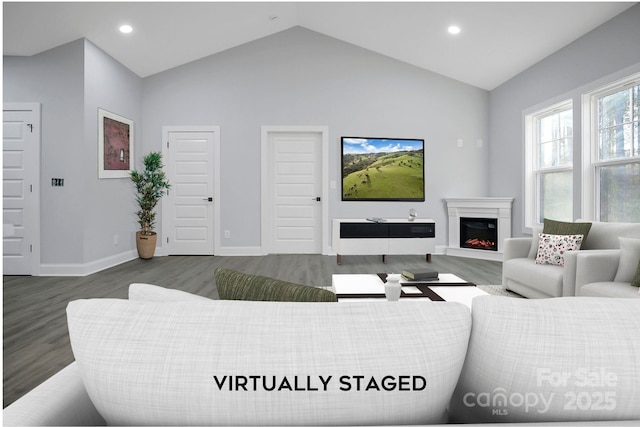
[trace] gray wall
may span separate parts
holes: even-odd
[[[581,95],[585,92],[640,70],[640,5],[636,5],[495,89],[490,92],[490,154],[491,170],[489,187],[491,196],[515,196],[513,218],[513,235],[521,235],[530,230],[524,230],[524,135],[523,112],[537,106],[551,105],[556,101],[574,99],[574,219],[581,218],[581,158],[582,154],[581,121]]]
[[[3,83],[4,89],[3,102],[40,102],[42,106],[41,181],[41,264],[80,265],[135,249],[134,235],[136,227],[133,201],[133,189],[128,179],[99,180],[97,172],[98,157],[97,142],[97,111],[98,105],[132,119],[138,124],[142,121],[141,102],[142,80],[86,40],[79,40],[31,57],[4,57]],[[50,187],[52,177],[64,178],[64,187]],[[119,246],[113,246],[113,234],[119,234]],[[138,126],[137,137],[141,140]]]
[[[41,108],[41,244],[41,263],[77,263],[83,259],[83,225],[85,210],[83,164],[86,160],[82,154],[83,128],[83,41],[79,40],[32,57],[5,57],[3,75],[4,102],[41,102]],[[50,180],[54,177],[65,179],[65,187],[51,187]]]
[[[426,199],[425,203],[341,202],[339,190],[330,190],[329,218],[406,217],[410,208],[415,208],[420,216],[434,218],[437,223],[437,244],[445,246],[447,225],[443,198],[459,196],[485,196],[488,192],[488,92],[409,65],[300,27],[297,27],[144,79],[143,132],[144,150],[160,150],[162,125],[220,125],[222,166],[221,229],[231,231],[232,239],[222,239],[222,247],[260,246],[260,134],[262,125],[328,125],[330,150],[329,179],[340,185],[340,136],[369,136],[423,138],[426,142]],[[458,149],[456,140],[464,139],[464,146]],[[477,139],[483,139],[484,147],[478,148]]]
[[[129,179],[98,179],[98,146],[96,142],[98,137],[98,107],[134,120],[134,168],[138,169],[142,168],[142,158],[145,153],[137,148],[137,143],[142,140],[142,79],[91,43],[85,40],[85,85],[84,112],[85,120],[84,157],[89,160],[84,164],[85,188],[85,215],[84,220],[85,240],[84,261],[87,262],[106,257],[128,250],[135,250],[135,231],[139,229],[135,212],[138,206],[135,202],[133,185]],[[114,246],[114,236],[118,236],[118,244]]]
[[[514,235],[522,233],[523,200],[523,111],[544,103],[568,97],[578,99],[581,90],[616,75],[640,69],[640,5],[630,9],[489,93],[302,28],[294,28],[142,80],[90,43],[82,39],[29,58],[4,57],[4,102],[40,102],[42,106],[42,238],[42,264],[85,264],[134,250],[135,222],[133,192],[127,180],[97,180],[97,107],[102,107],[135,120],[137,165],[145,152],[160,150],[162,125],[221,125],[222,188],[221,229],[232,230],[232,239],[222,241],[223,247],[260,246],[260,127],[264,125],[324,125],[330,129],[330,180],[340,181],[340,135],[425,138],[427,200],[423,203],[376,203],[340,202],[339,189],[330,192],[329,217],[404,216],[414,207],[421,217],[433,217],[437,222],[437,245],[447,245],[445,197],[480,196],[515,196]],[[64,188],[50,186],[51,177],[65,178]],[[580,154],[579,128],[576,124],[576,160]],[[457,148],[456,139],[464,139],[463,148]],[[119,235],[119,246],[113,244],[113,235]]]

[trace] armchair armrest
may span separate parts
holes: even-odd
[[[572,296],[576,296],[576,285],[577,257],[581,251],[579,250],[577,251],[571,251],[565,252],[564,257],[563,275],[562,290],[562,297]]]
[[[576,258],[575,291],[575,295],[579,295],[579,290],[584,284],[599,282],[613,281],[617,272],[620,256],[620,250],[616,249],[610,249],[608,250],[593,250],[579,251]]]
[[[74,362],[26,394],[3,410],[3,422],[5,426],[83,426],[106,425],[105,421],[93,405],[85,389],[77,364]]]
[[[531,246],[533,241],[533,237],[516,237],[514,238],[508,238],[504,239],[503,258],[503,262],[516,258],[524,258],[528,257]]]

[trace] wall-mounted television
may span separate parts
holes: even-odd
[[[341,137],[342,159],[342,201],[405,201],[416,202],[425,200],[424,179],[424,139],[418,139],[356,137]]]

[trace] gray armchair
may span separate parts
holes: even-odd
[[[568,296],[576,296],[576,276],[579,270],[577,263],[578,255],[592,250],[611,249],[619,249],[619,237],[631,237],[640,238],[640,223],[619,223],[593,222],[587,238],[583,242],[580,250],[566,253],[564,259],[564,266],[546,265],[540,265],[535,263],[538,244],[537,236],[541,229],[534,229],[534,237],[521,237],[505,239],[503,253],[503,287],[528,298],[542,298]]]
[[[584,251],[577,256],[576,273],[576,296],[612,297],[623,298],[640,298],[640,287],[632,286],[631,281],[627,281],[628,277],[622,277],[618,274],[620,266],[621,250],[595,250],[593,251]]]

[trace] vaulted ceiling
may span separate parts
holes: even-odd
[[[145,77],[296,26],[300,26],[487,90],[494,88],[635,4],[629,2],[246,2],[3,2],[3,31],[4,55],[30,56],[80,38],[86,38],[140,76]],[[126,23],[134,27],[131,33],[123,34],[118,31],[119,26]],[[457,25],[462,30],[456,35],[448,34],[447,27]]]

